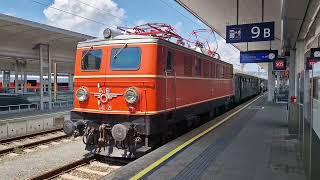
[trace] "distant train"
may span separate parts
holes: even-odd
[[[40,83],[39,76],[28,76],[27,83],[27,87],[29,92],[34,92],[40,88]],[[64,76],[58,76],[57,79],[57,85],[59,90],[67,90],[69,85],[68,82],[68,77]],[[11,92],[14,90],[15,86],[15,82],[14,77],[11,77],[9,87],[5,88],[3,88],[3,84],[0,80],[0,94],[1,92],[4,93],[9,92],[10,88],[11,89],[10,93]],[[53,77],[52,79],[52,87],[53,85]],[[21,86],[18,87],[21,88]]]
[[[79,43],[77,48],[75,68],[74,85],[75,91],[74,108],[71,112],[71,121],[65,121],[64,130],[68,135],[83,135],[83,141],[86,145],[86,150],[108,156],[132,158],[147,152],[157,146],[167,136],[184,126],[192,127],[200,121],[201,117],[212,117],[244,101],[261,93],[260,84],[266,80],[243,74],[233,74],[233,65],[163,39],[148,36],[126,35],[120,35],[110,39],[93,40]]]
[[[28,76],[27,83],[27,92],[23,92],[21,84],[18,85],[18,89],[19,93],[14,93],[15,87],[15,83],[13,75],[10,79],[10,81],[9,86],[5,88],[4,89],[3,84],[0,80],[0,106],[17,105],[22,104],[26,104],[35,103],[32,101],[36,101],[37,100],[32,100],[25,95],[22,95],[26,93],[30,95],[30,93],[35,93],[40,91],[40,87],[39,76]],[[58,76],[57,81],[57,90],[60,91],[67,91],[69,90],[68,77],[64,76]],[[45,88],[45,91],[49,90],[47,89],[49,88]],[[53,86],[53,79],[52,81],[52,88]],[[48,86],[46,83],[45,87],[47,87]],[[1,111],[1,106],[0,109]]]
[[[234,76],[234,95],[235,103],[238,104],[239,104],[253,97],[253,96],[263,92],[267,91],[267,80],[265,79],[259,78],[248,74],[240,73],[235,73]]]

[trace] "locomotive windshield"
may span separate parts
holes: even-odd
[[[125,48],[113,48],[111,51],[111,55],[110,59],[111,69],[114,70],[137,70],[140,68],[141,54],[141,49],[137,47],[129,47]]]
[[[100,68],[102,55],[102,51],[101,49],[98,49],[94,50],[86,50],[82,52],[81,69],[84,70],[99,70]]]

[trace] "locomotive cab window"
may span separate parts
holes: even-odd
[[[86,50],[82,51],[81,65],[81,69],[84,70],[95,71],[100,69],[101,62],[102,56],[102,51],[101,49],[98,49],[94,50]]]
[[[127,47],[126,45],[120,48],[114,48],[111,50],[110,65],[112,70],[137,70],[140,68],[141,58],[141,49],[137,47]]]
[[[170,51],[169,50],[167,54],[166,65],[166,70],[170,70],[169,71],[173,70],[173,53]]]

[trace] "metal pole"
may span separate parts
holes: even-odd
[[[18,93],[18,70],[19,62],[20,61],[16,60],[15,67],[15,78],[14,89],[14,93]]]
[[[27,90],[27,83],[28,85],[27,81],[27,77],[26,66],[27,62],[25,62],[23,66],[24,70],[24,90],[23,90],[26,94]]]
[[[23,63],[19,63],[20,69],[20,74],[19,72],[20,76],[20,84],[19,82],[21,89],[20,87],[21,91],[19,92],[23,93],[24,91],[24,64]]]
[[[272,41],[270,41],[270,51],[272,48]]]
[[[52,86],[51,77],[52,65],[51,54],[51,50],[50,45],[47,45],[48,61],[48,87],[49,103],[49,108],[51,111],[52,107]]]
[[[261,14],[262,12],[261,17],[261,21],[264,22],[264,0],[262,0],[262,8],[261,6],[262,11]]]
[[[236,22],[237,26],[239,23],[239,0],[236,0],[236,20],[237,24]]]
[[[273,82],[274,80],[272,72],[272,63],[268,63],[268,101],[271,102],[273,101],[274,95],[274,87]]]
[[[290,134],[298,134],[299,121],[297,111],[298,110],[297,103],[293,102],[291,102],[291,98],[292,96],[296,96],[296,72],[295,74],[297,60],[303,60],[303,58],[300,59],[300,53],[303,53],[304,47],[305,46],[301,46],[301,42],[297,42],[297,46],[296,44],[297,50],[297,56],[296,54],[296,50],[294,49],[290,50],[289,65],[289,89],[288,110],[288,130]]]
[[[73,73],[71,72],[69,73],[68,82],[69,80],[68,85],[69,91],[73,91]]]
[[[44,91],[43,86],[44,86],[43,77],[43,45],[39,45],[40,62],[40,79],[39,77],[40,81],[40,110],[44,110],[44,94],[42,93],[44,93],[43,89]]]
[[[57,101],[57,63],[54,63],[54,101]]]

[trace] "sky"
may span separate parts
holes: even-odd
[[[179,34],[188,39],[192,30],[203,28],[208,28],[205,24],[200,21],[173,0],[2,0],[0,8],[0,13],[9,15],[69,30],[99,37],[106,27],[113,28],[120,26],[132,27],[146,23],[160,22],[169,24],[173,26]],[[230,44],[226,44],[224,39],[216,34],[216,38],[203,34],[202,37],[209,37],[208,39],[212,49],[218,48],[217,52],[220,54],[222,60],[226,61],[233,64],[235,68],[240,69],[241,65],[239,62],[239,51]],[[245,71],[258,71],[259,67],[255,64],[247,64],[243,67]]]

